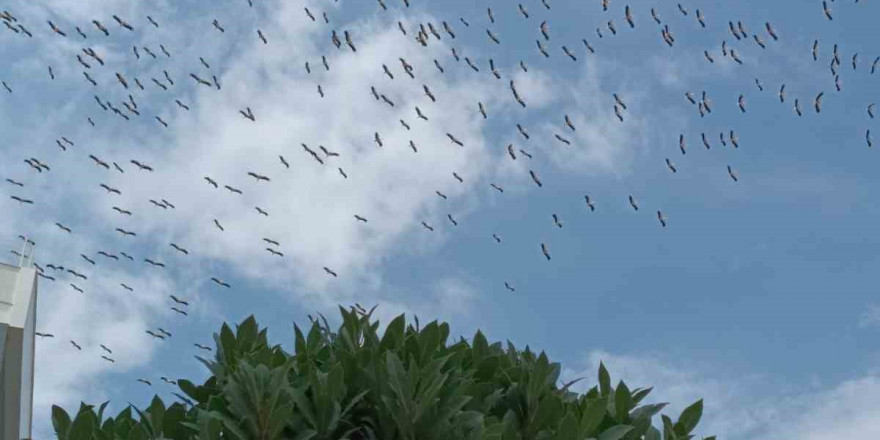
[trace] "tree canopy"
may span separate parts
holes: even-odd
[[[570,388],[583,378],[559,385],[561,364],[551,362],[543,352],[536,354],[527,347],[519,351],[511,342],[490,344],[480,330],[468,341],[462,338],[449,344],[449,324],[433,321],[421,327],[417,318],[409,325],[402,314],[390,322],[380,336],[378,321],[372,319],[372,312],[358,306],[340,309],[342,324],[334,331],[323,316],[313,320],[307,334],[294,324],[294,354],[287,353],[278,345],[269,345],[266,328],[261,329],[252,315],[233,329],[225,323],[215,336],[214,360],[197,357],[212,373],[201,386],[184,379],[177,380],[180,401],[168,405],[156,396],[144,410],[130,404],[114,417],[104,417],[108,401],[97,407],[83,403],[73,417],[57,405],[52,407],[52,422],[59,440],[201,439],[392,440],[670,440],[691,439],[703,412],[702,399],[687,407],[675,420],[663,414],[655,427],[652,421],[667,404],[641,404],[652,388],[629,388],[622,380],[613,387],[608,370],[600,363],[597,385],[580,394]]]

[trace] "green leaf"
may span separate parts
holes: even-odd
[[[146,440],[148,437],[148,435],[142,427],[142,425],[134,425],[129,432],[127,436],[127,440]]]
[[[685,409],[679,417],[678,422],[674,425],[674,429],[677,434],[685,435],[690,433],[697,425],[702,417],[703,407],[703,400],[701,399]]]
[[[642,406],[633,410],[630,414],[630,419],[638,419],[645,418],[649,420],[654,416],[660,412],[663,408],[667,406],[667,403],[661,403],[657,404],[653,404]]]
[[[598,433],[596,431],[602,422],[605,416],[607,403],[605,398],[599,398],[597,399],[588,401],[580,422],[581,436],[593,436]]]
[[[617,425],[609,428],[602,432],[602,434],[598,438],[598,440],[619,440],[623,438],[634,427],[627,425]]]
[[[633,407],[632,398],[630,391],[622,379],[616,388],[614,401],[615,405],[615,415],[617,420],[621,422],[626,422],[631,408]]]
[[[654,389],[652,387],[645,389],[641,389],[637,391],[633,392],[633,400],[635,404],[638,404]]]
[[[556,440],[578,440],[578,424],[577,420],[573,414],[570,411],[563,419],[556,433]]]
[[[86,409],[82,409],[75,418],[70,428],[67,439],[72,440],[91,440],[95,428],[94,421],[94,415],[91,410]]]
[[[56,405],[52,405],[52,421],[55,432],[59,440],[67,440],[69,431],[72,423],[69,415],[60,407]]]
[[[600,392],[602,396],[608,396],[611,392],[611,382],[610,375],[603,363],[600,361],[598,376],[599,384],[600,388]]]
[[[404,337],[405,323],[405,315],[401,314],[391,321],[386,328],[380,343],[380,349],[383,351],[393,349],[399,346]]]
[[[651,426],[646,433],[644,437],[644,440],[661,440],[661,435],[660,431],[656,428],[652,426]]]
[[[106,401],[100,405],[99,410],[97,414],[97,418],[99,423],[103,420],[103,414],[105,409],[109,403],[109,401]]]

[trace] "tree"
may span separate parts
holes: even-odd
[[[157,395],[144,411],[131,404],[114,417],[103,418],[107,402],[97,408],[83,403],[73,419],[60,406],[52,407],[52,422],[60,440],[200,439],[395,440],[637,440],[689,440],[702,414],[702,399],[684,410],[675,423],[665,414],[658,430],[651,421],[667,404],[640,405],[652,388],[631,389],[622,381],[613,387],[606,367],[599,365],[598,384],[581,395],[569,390],[580,378],[557,387],[561,366],[527,348],[519,351],[508,341],[505,349],[500,342],[490,344],[479,330],[471,339],[447,344],[449,325],[435,321],[420,328],[418,320],[407,326],[403,314],[390,322],[381,337],[371,311],[359,307],[341,308],[342,325],[334,332],[324,317],[313,319],[307,335],[295,324],[295,355],[284,352],[279,345],[269,346],[266,328],[260,330],[252,315],[236,327],[235,333],[226,323],[214,337],[216,348],[214,361],[197,357],[213,374],[202,386],[183,379],[178,381],[180,401],[167,406]]]

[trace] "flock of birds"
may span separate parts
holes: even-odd
[[[74,40],[85,47],[68,61],[83,73],[83,87],[95,89],[94,100],[103,114],[123,121],[152,116],[161,127],[168,127],[170,123],[158,115],[143,115],[135,95],[149,93],[140,78],[114,69],[104,58],[110,58],[89,46],[93,41],[112,37],[117,33],[134,32],[136,27],[160,29],[160,25],[151,15],[134,21],[113,14],[106,24],[96,19],[88,23],[57,23],[47,20],[47,26],[23,23],[14,13],[3,10],[0,19],[7,30],[23,38],[35,38],[35,33]],[[99,259],[132,262],[138,260],[153,267],[165,268],[165,263],[152,258],[136,258],[123,251],[98,250],[92,254],[81,253],[80,260],[63,263],[35,264],[40,278],[53,282],[64,279],[74,291],[85,295],[88,275],[75,267],[78,263],[94,269],[104,263]],[[762,50],[780,38],[770,22],[762,23],[758,32],[749,33],[742,22],[729,21],[726,26],[735,40],[719,42],[721,55],[740,65],[744,63],[739,53],[749,45]],[[455,40],[457,34],[473,27],[467,18],[459,17],[463,29],[456,29],[447,21],[409,26],[398,20],[399,29],[405,38],[425,47],[445,39]],[[630,5],[622,5],[620,18],[627,24],[618,29],[610,0],[597,0],[598,5],[609,20],[594,31],[598,39],[612,38],[627,27],[632,30],[642,26]],[[450,60],[433,59],[433,67],[443,74],[451,65],[465,66],[477,73],[486,72],[499,80],[502,76],[493,59],[489,59],[487,72],[474,60],[451,47]],[[117,173],[154,172],[153,166],[137,159],[112,161],[88,154],[95,166]],[[203,57],[188,62],[197,67],[188,74],[195,86],[223,90],[216,72]],[[551,28],[547,21],[532,25],[538,57],[551,58]],[[713,112],[713,105],[706,91],[685,91],[684,97],[702,118]],[[24,207],[39,204],[27,194],[26,179],[5,178],[12,191],[10,198]],[[328,30],[329,43],[339,50],[357,51],[356,40],[349,30]],[[133,46],[128,57],[173,60],[172,54],[164,44],[157,48]],[[322,167],[341,155],[321,145],[315,148],[302,142],[302,151]],[[391,82],[401,73],[415,80],[417,68],[401,57],[399,70],[380,62],[376,65]],[[669,23],[663,20],[653,7],[650,14],[664,45],[675,47],[676,37]],[[559,131],[554,134],[554,140],[568,147],[574,143],[564,133],[578,131],[571,117],[565,113],[559,117]],[[583,37],[583,56],[573,46],[561,45],[558,50],[573,61],[597,53],[595,42]],[[609,109],[620,123],[625,123],[629,108],[624,97],[615,92],[608,98]],[[438,100],[428,84],[422,84],[425,107],[415,106],[412,114],[419,120],[430,121],[427,110]],[[503,47],[502,39],[491,27],[497,23],[490,7],[486,12],[485,34],[490,46]],[[836,89],[840,91],[841,54],[834,44],[829,67]],[[52,173],[47,160],[27,156],[23,160],[31,174]],[[243,190],[205,175],[201,180],[207,185],[235,196],[244,196]],[[178,83],[166,69],[161,76],[149,78],[156,90],[168,91]],[[693,19],[702,28],[712,25],[699,9],[692,12],[678,3],[677,13]],[[533,154],[510,143],[503,152],[513,161],[532,160]],[[739,148],[739,139],[735,130],[721,131],[718,140],[723,147]],[[784,83],[778,89],[779,102],[789,99],[797,116],[804,115],[800,97],[788,98]],[[56,141],[59,154],[78,154],[75,142],[60,135]],[[186,300],[170,294],[169,309],[184,317],[188,316]],[[373,85],[369,93],[379,104],[394,108],[399,105]],[[284,258],[279,241],[264,236],[265,251],[274,257]],[[529,106],[512,78],[508,83],[513,105]],[[327,13],[316,14],[306,6],[303,19],[330,25]],[[258,184],[273,182],[266,172],[248,171],[245,176]],[[171,332],[159,327],[145,331],[152,338],[162,341],[172,338]],[[119,87],[127,99],[115,103],[103,97],[111,87]],[[165,198],[146,200],[157,209],[174,210],[176,206]],[[248,107],[237,109],[242,118],[258,124],[258,114]],[[122,190],[101,182],[100,187],[110,199],[122,194]],[[206,19],[205,27],[224,34],[227,29],[216,19]],[[179,257],[189,256],[192,252],[180,243],[168,244]],[[137,232],[118,226],[115,230],[122,239],[139,237]],[[114,205],[110,208],[124,219],[134,216],[131,209]],[[518,14],[528,20],[536,16],[521,3],[515,5]],[[813,110],[820,114],[824,92],[820,91],[812,99]],[[679,134],[678,149],[685,156],[689,148],[686,134]],[[748,111],[746,94],[740,94],[735,104],[743,114]],[[102,359],[115,364],[112,350],[101,343]],[[527,143],[532,137],[524,126],[516,123],[517,134]],[[529,177],[536,187],[543,188],[542,180],[534,169],[528,169]],[[270,44],[270,38],[260,29],[253,29],[254,37],[264,44]],[[597,210],[596,200],[584,194],[585,207],[590,213]],[[483,120],[490,117],[486,104],[479,102],[474,104]],[[701,134],[701,144],[708,150],[712,148],[714,135]],[[669,220],[661,210],[655,210],[660,228],[666,228]],[[447,131],[446,136],[451,144],[461,147],[466,145],[453,133]],[[386,146],[380,132],[374,132],[371,139],[380,149]],[[717,63],[717,53],[707,50],[702,53],[707,63]],[[540,252],[547,261],[552,259],[547,243],[539,243]],[[629,193],[627,202],[638,213],[641,207],[635,196]],[[670,173],[678,173],[678,166],[667,156],[664,162]],[[738,172],[728,164],[726,171],[732,182],[739,182]],[[176,98],[172,103],[183,111],[190,111],[191,105]],[[215,276],[209,279],[218,286],[229,290],[230,284]],[[64,234],[75,234],[72,229],[59,221],[54,224]],[[829,21],[834,17],[827,3],[822,1],[822,12]],[[812,59],[818,62],[820,45],[817,39],[812,47]],[[290,170],[290,160],[279,154],[279,166]],[[92,128],[97,126],[98,115],[89,115],[85,120]],[[51,65],[47,67],[49,81],[54,80],[59,73]],[[213,217],[212,225],[222,233],[226,229],[219,219]],[[254,206],[257,215],[268,217],[270,209]],[[563,228],[563,222],[555,212],[552,216],[554,227]],[[364,214],[354,213],[354,221],[365,223],[369,221]],[[421,225],[426,231],[435,231],[434,225],[422,220]],[[850,59],[853,70],[858,69],[859,53]],[[322,268],[329,277],[340,276],[331,267]],[[2,87],[11,95],[16,90],[3,80]],[[326,56],[322,56],[321,64],[326,71],[331,70]],[[527,74],[529,67],[522,59],[517,67]],[[454,170],[451,177],[462,184],[465,179]],[[878,56],[870,66],[870,73],[874,73],[880,61]],[[389,9],[384,0],[376,0],[382,12]],[[490,182],[491,188],[500,193],[505,192],[502,186]],[[446,219],[455,227],[459,222],[449,213]],[[408,147],[418,154],[417,144],[410,139]],[[506,280],[504,287],[513,293],[517,289]],[[868,147],[873,145],[869,129],[865,136]],[[874,103],[867,107],[868,116],[874,117]],[[303,66],[309,75],[313,66],[307,60]],[[762,92],[765,86],[756,77],[755,86]],[[75,340],[69,340],[74,350],[83,350]],[[338,166],[338,174],[347,180],[348,173]],[[317,83],[317,96],[324,97],[323,87]],[[126,292],[135,292],[132,286],[119,284]],[[438,189],[435,196],[445,200],[448,196]],[[195,343],[196,349],[210,351],[210,347]],[[400,124],[409,131],[410,123],[400,118]],[[38,337],[53,338],[53,334],[39,332]],[[546,9],[552,8],[547,0],[539,0]],[[139,382],[152,386],[151,380],[142,378]],[[493,239],[501,244],[501,236],[493,234]],[[19,236],[33,245],[32,237]],[[409,7],[409,0],[401,0],[405,9]],[[165,383],[174,382],[162,376]]]

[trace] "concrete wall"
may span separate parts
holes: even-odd
[[[0,320],[3,336],[0,370],[0,440],[19,440],[25,438],[30,438],[33,388],[34,338],[36,315],[36,294],[37,290],[36,271],[31,268],[19,268],[0,264]]]

